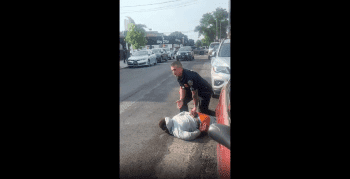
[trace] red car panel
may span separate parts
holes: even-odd
[[[218,143],[217,147],[218,171],[221,179],[223,179],[230,178],[230,149],[229,149],[224,146]],[[228,104],[226,100],[230,98],[226,97],[226,96],[226,85],[221,91],[218,105],[216,109],[216,114],[217,122],[218,124],[222,124],[230,126],[228,119],[229,115],[228,117],[227,109],[231,107],[226,105]]]

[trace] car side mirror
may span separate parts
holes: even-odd
[[[218,143],[223,145],[229,149],[230,149],[230,126],[228,126],[220,124],[211,124],[208,131],[208,135]]]

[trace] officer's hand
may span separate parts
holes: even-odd
[[[176,101],[177,105],[177,108],[180,109],[183,105],[183,100],[178,100]]]

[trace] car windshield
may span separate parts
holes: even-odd
[[[178,50],[180,51],[191,51],[191,47],[183,47]]]
[[[153,49],[153,51],[152,49],[153,53],[160,53],[160,49]]]
[[[219,44],[215,45],[214,45],[213,49],[214,47],[214,50],[217,50],[219,46]]]
[[[209,48],[215,48],[216,46],[216,49],[218,45],[219,47],[219,44],[211,44]]]
[[[222,44],[222,45],[219,52],[218,56],[221,57],[230,57],[230,43],[226,43]]]
[[[134,53],[133,52],[133,56],[141,56],[148,55],[148,52],[146,51],[138,51]]]

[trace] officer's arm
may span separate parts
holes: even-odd
[[[198,94],[198,90],[194,90],[193,92],[192,90],[192,96],[194,103],[195,107],[199,106],[198,105],[199,99]]]
[[[186,90],[184,88],[183,89],[181,85],[180,87],[180,91],[179,89],[180,96],[180,100],[184,100],[186,94]]]

